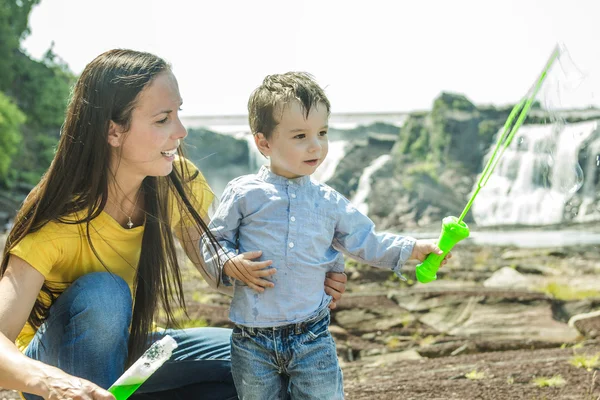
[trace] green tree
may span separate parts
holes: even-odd
[[[14,57],[19,51],[21,40],[25,38],[29,33],[28,20],[32,7],[38,4],[40,0],[0,0],[0,91],[6,91],[10,85],[14,77]]]
[[[7,181],[9,168],[12,160],[12,156],[17,152],[19,144],[21,140],[21,133],[19,129],[22,123],[25,122],[25,116],[13,102],[6,96],[0,92],[0,154],[3,154],[0,158],[0,183]]]
[[[26,117],[26,121],[19,129],[19,141],[15,142],[12,130],[10,138],[4,131],[0,132],[4,144],[12,149],[17,146],[18,157],[12,157],[3,152],[0,173],[0,186],[7,187],[7,180],[35,184],[43,172],[50,164],[59,135],[60,127],[64,119],[64,112],[72,84],[75,78],[64,62],[56,55],[51,47],[40,61],[32,60],[20,47],[20,43],[29,33],[28,19],[32,9],[41,0],[0,0],[0,93],[9,98],[13,107],[3,113],[17,119],[13,109],[15,105]],[[4,103],[10,101],[4,98]],[[5,170],[9,171],[8,177]]]
[[[66,65],[59,57],[55,55],[51,47],[46,53],[41,62],[32,60],[21,52],[16,56],[15,69],[15,77],[12,83],[10,92],[14,93],[18,106],[28,115],[28,123],[33,127],[43,130],[43,128],[52,128],[56,130],[61,126],[64,119],[64,111],[69,97],[71,86],[74,82],[75,78]]]

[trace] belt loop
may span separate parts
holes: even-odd
[[[247,338],[254,336],[254,328],[250,327],[243,327],[243,336]]]

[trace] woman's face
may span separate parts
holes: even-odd
[[[111,159],[111,166],[114,173],[143,179],[147,176],[167,176],[172,170],[172,165],[176,152],[181,140],[187,136],[187,132],[180,120],[178,114],[182,101],[179,91],[177,81],[171,71],[165,71],[156,76],[139,94],[132,110],[130,128],[127,132],[124,128],[112,122],[109,134],[109,143],[114,149]]]

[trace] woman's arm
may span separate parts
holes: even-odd
[[[44,281],[43,275],[26,262],[18,257],[10,256],[6,272],[0,279],[0,387],[31,393],[52,400],[59,400],[68,398],[90,400],[109,400],[114,398],[110,393],[87,381],[67,374],[59,369],[31,359],[22,354],[15,345],[14,341],[25,324]]]
[[[211,288],[229,296],[233,296],[233,287],[222,284],[218,284],[219,275],[215,265],[210,265],[205,262],[201,250],[201,234],[197,227],[184,227],[181,225],[174,229],[175,235],[178,239],[187,256],[197,269]],[[209,223],[204,219],[207,224]]]
[[[201,253],[200,234],[196,228],[185,228],[179,227],[175,229],[176,236],[179,240],[186,254],[204,278],[210,287],[224,294],[231,296],[233,295],[233,287],[221,284],[217,286],[217,273],[214,266],[207,266]],[[333,300],[330,304],[330,308],[333,309],[336,307],[336,302],[339,301],[346,288],[347,276],[343,273],[329,272],[324,283],[326,293],[332,296]]]

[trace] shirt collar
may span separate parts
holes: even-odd
[[[274,184],[286,185],[293,184],[301,186],[308,185],[306,184],[310,183],[311,177],[307,175],[292,179],[289,179],[279,175],[272,173],[268,166],[262,165],[257,175],[261,179],[266,182]]]

